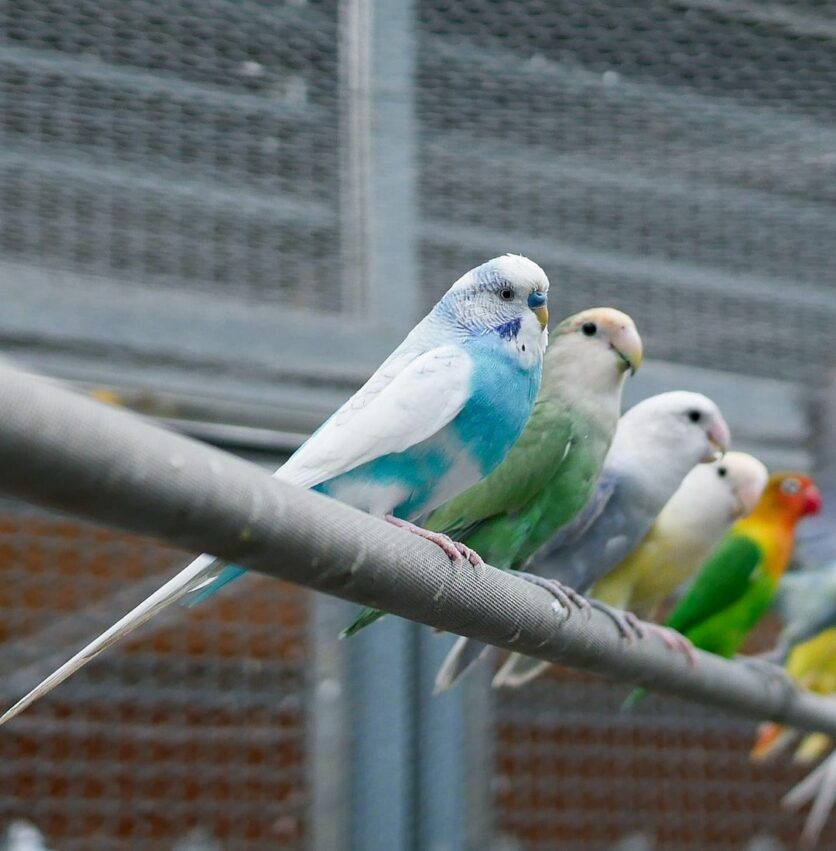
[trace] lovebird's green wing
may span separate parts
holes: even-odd
[[[422,525],[429,529],[445,533],[456,540],[465,541],[475,532],[499,516],[517,516],[538,497],[549,482],[553,480],[565,462],[572,446],[574,424],[572,416],[559,396],[551,395],[539,399],[524,432],[503,461],[489,476],[432,512]],[[486,553],[482,555],[489,563],[493,563]]]
[[[690,588],[674,608],[665,624],[685,635],[696,647],[728,657],[733,656],[742,638],[740,634],[740,622],[746,617],[753,602],[753,591],[756,597],[765,577],[759,569],[763,559],[763,553],[759,545],[749,537],[732,531],[728,533],[706,561]],[[630,709],[640,702],[647,693],[645,688],[637,688],[630,693],[622,705],[622,709]]]
[[[763,552],[760,546],[748,536],[730,532],[722,541],[707,560],[691,587],[671,612],[666,625],[684,634],[688,634],[704,622],[714,617],[718,612],[731,606],[749,591],[756,572],[762,561]]]

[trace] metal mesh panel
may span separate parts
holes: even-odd
[[[780,809],[777,803],[788,788],[803,777],[807,769],[782,758],[766,764],[751,764],[747,757],[753,741],[753,725],[696,705],[652,695],[630,712],[620,712],[620,705],[629,689],[556,669],[522,690],[495,693],[496,718],[494,792],[498,831],[520,842],[524,849],[613,849],[622,847],[660,851],[699,851],[706,848],[734,851],[752,847],[749,843],[772,841],[779,847],[794,848],[803,820]],[[753,653],[773,645],[777,632],[776,621],[765,622],[748,644]],[[836,841],[836,825],[831,824],[821,841],[824,849]]]
[[[340,308],[340,293],[332,271],[336,248],[335,215],[330,201],[337,191],[336,12],[333,4],[280,5],[226,2],[158,4],[136,0],[100,3],[25,1],[4,5],[0,79],[2,220],[0,249],[6,257],[123,279],[126,285],[205,292],[260,303]]]
[[[614,303],[635,315],[652,356],[758,374],[810,377],[809,364],[829,358],[828,329],[836,310],[829,246],[836,236],[833,208],[836,165],[832,152],[832,110],[827,95],[836,80],[835,22],[824,7],[785,3],[761,9],[749,5],[706,2],[600,3],[554,3],[474,2],[455,9],[446,1],[419,4],[422,44],[417,95],[422,137],[421,198],[424,216],[422,254],[424,281],[445,281],[442,269],[462,267],[498,249],[529,251],[549,268],[561,314],[595,303]]]
[[[0,824],[18,820],[33,824],[59,849],[158,849],[189,840],[219,840],[225,849],[303,848],[309,790],[305,765],[305,675],[306,609],[304,593],[268,580],[247,578],[247,586],[197,610],[182,610],[154,622],[136,637],[98,659],[0,736]],[[60,518],[29,513],[6,504],[0,517],[0,561],[4,580],[0,611],[0,663],[4,704],[31,685],[95,631],[182,566],[185,554]]]

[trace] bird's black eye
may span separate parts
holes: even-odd
[[[514,292],[512,288],[508,287],[503,287],[499,292],[500,298],[506,301],[511,301],[514,297]]]
[[[594,336],[597,331],[597,327],[596,323],[591,321],[586,321],[581,327],[582,332],[587,336]]]
[[[718,468],[718,476],[722,478],[727,476],[727,468],[723,467],[719,467],[721,468]]]
[[[697,423],[701,420],[702,416],[701,412],[697,410],[690,410],[687,415],[689,420],[693,423]]]

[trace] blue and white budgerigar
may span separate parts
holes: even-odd
[[[639,545],[664,507],[696,463],[713,461],[730,444],[730,431],[716,404],[701,394],[674,390],[641,401],[621,417],[595,493],[583,510],[568,524],[532,559],[533,572],[526,577],[548,588],[555,580],[582,593],[615,568]],[[549,664],[517,654],[512,654],[493,680],[496,686],[517,686],[529,681],[547,668]],[[628,635],[635,620],[623,618],[608,606],[591,601],[615,620],[624,635]]]
[[[464,557],[477,565],[480,560],[472,551],[441,534],[419,529],[409,523],[486,476],[497,466],[520,435],[530,415],[540,385],[547,334],[549,281],[541,268],[526,257],[506,255],[489,261],[462,276],[362,387],[314,433],[274,475],[299,487],[312,488],[437,542],[454,561]],[[175,601],[187,597],[199,602],[245,571],[205,553],[63,665],[1,717],[0,724],[12,718],[108,647]]]

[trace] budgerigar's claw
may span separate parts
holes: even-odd
[[[416,535],[437,545],[448,557],[452,563],[457,564],[463,560],[467,562],[475,569],[477,576],[481,577],[484,573],[485,564],[481,556],[463,543],[455,541],[446,534],[425,529],[412,523],[390,515],[386,515],[385,520],[395,526]]]
[[[485,574],[485,563],[481,556],[474,550],[460,542],[452,541],[453,545],[465,560],[474,568],[476,575],[480,578]]]

